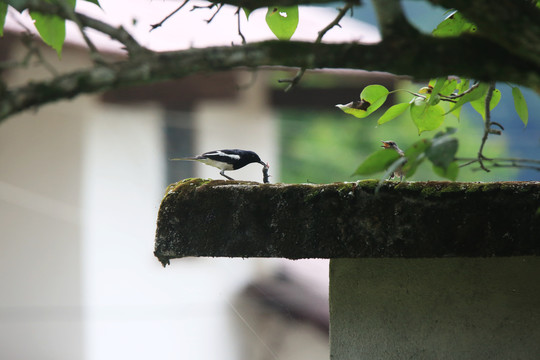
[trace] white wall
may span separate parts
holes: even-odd
[[[67,102],[61,107],[45,107],[37,113],[25,112],[0,124],[0,359],[80,359],[83,355],[83,343],[81,279],[81,243],[80,192],[81,170],[81,134],[84,121],[84,109],[91,105],[91,99],[81,98],[74,102]]]
[[[83,175],[83,257],[86,359],[93,360],[126,358],[133,359],[177,359],[188,358],[221,360],[225,357],[235,360],[239,355],[239,340],[231,328],[230,299],[251,277],[255,261],[236,259],[189,259],[173,260],[170,266],[164,269],[153,255],[155,223],[159,204],[165,187],[163,176],[165,160],[162,138],[162,116],[158,109],[145,103],[127,114],[124,108],[106,106],[88,122],[84,142],[85,154]]]
[[[254,259],[178,259],[164,269],[153,255],[155,223],[159,204],[165,188],[164,173],[163,115],[158,107],[151,104],[121,107],[102,104],[97,97],[83,96],[74,100],[43,106],[36,112],[27,111],[0,124],[0,359],[82,359],[91,360],[160,358],[165,359],[191,358],[205,360],[240,359],[242,343],[236,328],[243,309],[232,310],[232,297],[256,274],[269,268],[269,263]],[[195,116],[198,151],[230,147],[253,149],[270,165],[271,182],[277,180],[276,122],[261,97],[264,93],[261,83],[257,83],[233,103],[213,102],[202,103]],[[261,165],[254,164],[230,174],[239,179],[262,181]],[[64,71],[85,58],[82,53],[65,49],[61,66]],[[200,164],[195,175],[220,179],[219,171]],[[29,74],[13,73],[12,80],[21,83],[28,76],[36,79],[47,75],[37,71]],[[50,61],[56,64],[54,52]]]

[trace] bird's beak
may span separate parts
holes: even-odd
[[[381,147],[385,148],[386,149],[390,148],[391,147],[387,142],[383,141],[381,141],[382,143]]]

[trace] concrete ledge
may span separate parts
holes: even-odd
[[[316,185],[261,184],[249,182],[188,179],[171,186],[161,204],[157,224],[155,254],[165,266],[169,259],[190,256],[231,257],[280,257],[294,259],[305,258],[414,257],[479,257],[533,255],[540,255],[540,182],[469,183],[439,182],[386,182],[375,195],[376,180]]]

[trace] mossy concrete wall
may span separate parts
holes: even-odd
[[[330,318],[331,360],[391,359],[416,359],[477,360],[536,359],[540,358],[540,257],[535,257],[493,258],[383,259],[332,259],[330,265]]]
[[[170,187],[161,204],[157,223],[155,254],[164,266],[173,258],[188,256],[244,257],[330,258],[330,325],[331,359],[336,360],[382,359],[539,359],[540,350],[540,183],[519,183],[387,182],[376,192],[377,181],[317,185],[307,184],[291,185],[188,179]]]
[[[263,184],[233,181],[208,181],[200,179],[188,179],[171,186],[160,207],[157,226],[155,254],[165,264],[172,258],[191,256],[315,258],[487,256],[508,256],[540,254],[540,183],[479,183],[423,182],[407,183],[387,182],[375,193],[376,181],[367,181],[318,185],[306,184]]]

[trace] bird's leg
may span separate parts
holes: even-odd
[[[221,175],[230,180],[234,180],[234,179],[228,176],[223,172],[226,170],[222,170],[220,173]]]

